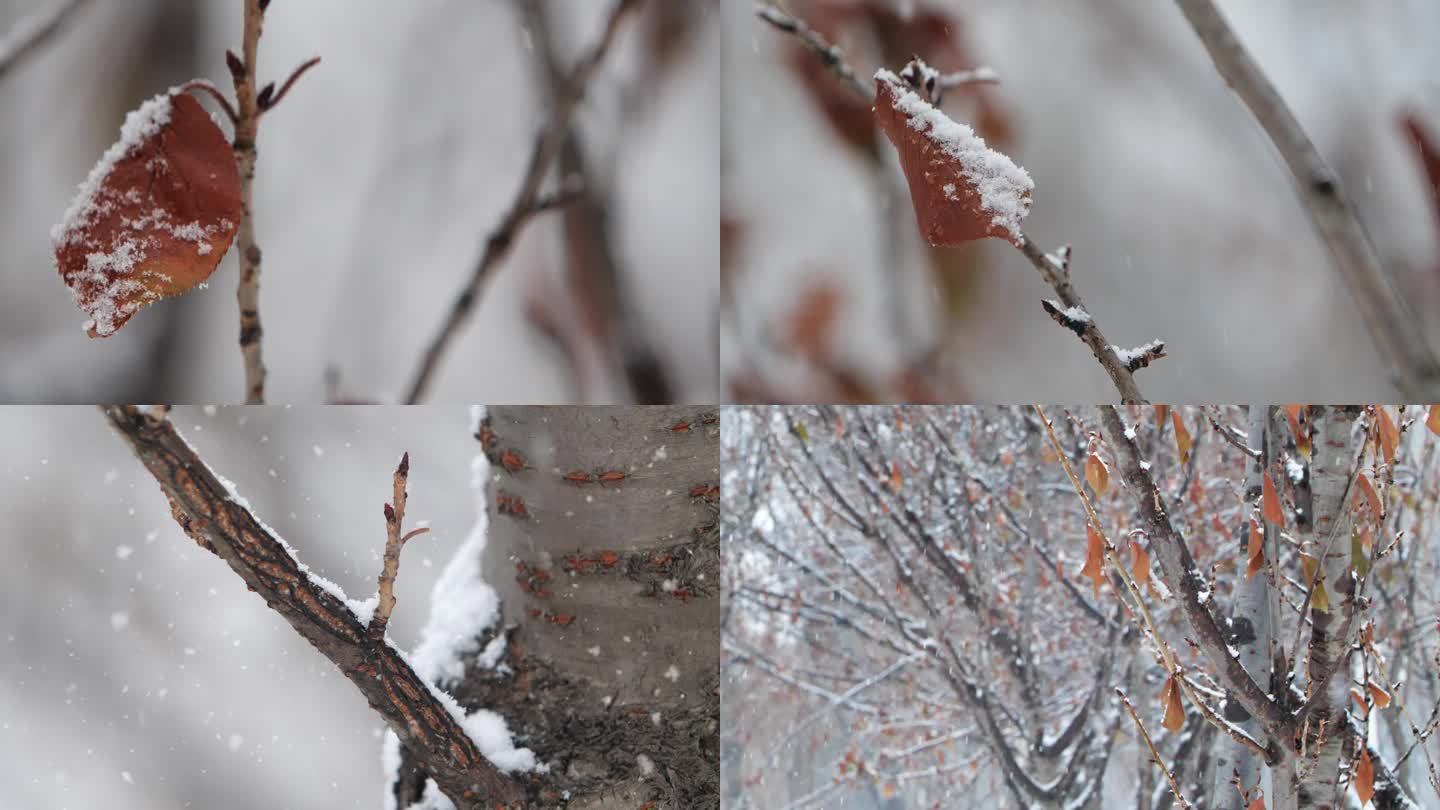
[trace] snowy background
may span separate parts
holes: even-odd
[[[390,402],[401,396],[421,351],[474,264],[484,239],[513,195],[545,110],[536,98],[543,77],[511,0],[310,0],[272,5],[258,57],[262,79],[280,79],[310,55],[324,59],[262,124],[255,219],[265,258],[261,296],[271,402],[324,402],[326,367],[339,370],[341,396]],[[0,82],[0,402],[237,401],[243,396],[232,254],[205,288],[145,310],[114,339],[90,341],[79,328],[84,318],[53,270],[49,234],[92,165],[116,137],[125,112],[165,88],[199,76],[229,87],[223,49],[239,45],[241,14],[238,0],[93,0],[68,30]],[[610,221],[617,256],[636,293],[639,313],[684,401],[715,401],[719,110],[715,100],[720,58],[716,3],[696,2],[695,23],[670,69],[651,79],[651,13],[627,20],[579,115],[592,162],[615,184]],[[562,402],[576,397],[563,356],[531,328],[523,313],[528,282],[558,271],[565,256],[556,218],[536,219],[485,293],[483,304],[441,370],[431,401]],[[592,44],[611,3],[556,0],[552,17],[565,63]],[[0,0],[1,31],[49,0]]]
[[[8,521],[0,542],[0,793],[7,808],[154,810],[158,808],[375,808],[381,806],[380,721],[338,671],[244,585],[220,559],[197,547],[174,523],[158,486],[96,409],[88,407],[6,408],[0,410],[0,509]],[[407,545],[389,634],[403,649],[413,649],[429,610],[430,587],[474,523],[470,462],[478,450],[466,407],[177,408],[176,425],[213,468],[232,481],[267,523],[295,546],[301,559],[357,599],[373,594],[385,541],[381,506],[391,493],[391,474],[403,450],[412,455],[407,524],[428,521],[433,531]]]
[[[1225,86],[1173,2],[1016,0],[879,0],[899,10],[942,9],[955,15],[975,62],[994,67],[1003,80],[993,95],[1010,116],[1015,138],[1011,153],[1037,183],[1026,231],[1048,250],[1072,243],[1076,284],[1108,338],[1126,347],[1163,337],[1172,357],[1136,375],[1144,394],[1159,401],[1348,401],[1387,396],[1387,376],[1327,254],[1316,240],[1269,142]],[[733,306],[743,316],[722,335],[722,369],[728,380],[758,369],[770,388],[803,402],[812,385],[797,362],[767,348],[804,289],[818,279],[837,279],[845,294],[832,347],[839,360],[873,383],[894,374],[897,358],[934,340],[941,330],[907,195],[899,201],[902,245],[892,244],[875,176],[856,150],[845,148],[783,58],[787,38],[756,19],[752,2],[732,2],[723,11],[723,208],[742,228],[733,268]],[[1432,312],[1440,303],[1440,241],[1415,154],[1399,132],[1397,115],[1415,109],[1436,133],[1440,125],[1440,5],[1430,0],[1394,0],[1357,6],[1337,0],[1220,1],[1220,6],[1334,167],[1415,311]],[[1086,347],[1047,318],[1039,302],[1052,294],[1021,254],[991,239],[953,336],[942,349],[965,402],[1114,399],[1115,392]],[[881,153],[893,183],[900,180],[893,148],[882,138]],[[879,66],[860,49],[851,59],[863,79]],[[966,123],[964,102],[946,101],[945,109]]]

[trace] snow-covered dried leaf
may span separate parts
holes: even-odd
[[[875,74],[877,93],[875,109],[876,122],[895,147],[909,187],[920,233],[930,245],[951,247],[989,236],[1000,237],[1019,247],[1022,239],[1021,222],[1029,212],[1034,185],[1028,174],[1005,155],[990,148],[971,128],[955,121],[915,92],[903,79],[886,69]]]
[[[182,293],[203,282],[213,273],[234,238],[242,213],[238,172],[229,145],[223,133],[197,101],[181,92],[157,95],[127,116],[119,140],[100,159],[52,235],[58,272],[90,319],[84,326],[91,337],[108,337],[125,324],[139,309],[162,298]]]

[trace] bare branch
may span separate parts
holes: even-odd
[[[1134,380],[1133,372],[1164,355],[1162,341],[1154,341],[1157,353],[1122,356],[1122,350],[1110,343],[1092,318],[1083,324],[1056,320],[1073,331],[1088,345],[1117,388],[1123,402],[1143,402],[1144,398]],[[796,36],[820,58],[849,88],[867,100],[873,99],[873,90],[858,80],[839,48],[827,42],[801,20],[767,3],[758,3],[757,16],[777,29]],[[1054,256],[1048,255],[1022,233],[1020,249],[1055,291],[1064,307],[1086,312],[1083,302],[1070,280],[1070,249],[1068,245],[1059,249]],[[986,67],[972,72],[987,76],[991,73]],[[946,76],[940,76],[936,90],[945,85]],[[1052,308],[1050,302],[1046,302],[1047,312]],[[1144,361],[1132,367],[1132,361]]]
[[[247,404],[264,403],[265,372],[262,354],[262,329],[259,308],[259,286],[262,254],[256,238],[253,214],[253,187],[256,159],[256,141],[260,114],[256,86],[256,63],[264,13],[259,0],[242,0],[244,8],[244,28],[242,40],[242,56],[227,52],[228,63],[234,82],[237,104],[233,149],[241,180],[242,219],[236,241],[240,267],[240,278],[237,294],[239,313],[239,344],[243,359]]]
[[[89,0],[58,0],[46,8],[18,20],[0,38],[0,81],[27,58],[38,50],[64,28],[78,10],[88,4]]]
[[[450,708],[413,670],[395,647],[368,639],[365,628],[334,587],[320,584],[281,539],[274,535],[214,473],[174,428],[168,417],[135,406],[106,406],[101,409],[158,483],[170,502],[173,519],[202,547],[218,556],[298,632],[341,670],[410,750],[417,755],[441,789],[462,810],[480,810],[502,804],[516,806],[522,800],[519,785],[496,769],[482,754]]]
[[[1278,704],[1256,683],[1237,658],[1229,654],[1224,634],[1200,593],[1208,587],[1185,540],[1171,522],[1162,495],[1142,459],[1136,440],[1130,437],[1117,407],[1105,404],[1101,409],[1103,430],[1128,489],[1135,497],[1140,517],[1169,585],[1175,590],[1183,613],[1198,641],[1198,646],[1217,671],[1222,682],[1248,712],[1263,724],[1271,741],[1284,738],[1289,718]]]
[[[1440,360],[1426,342],[1423,328],[1382,267],[1377,252],[1350,201],[1344,196],[1335,172],[1326,163],[1282,97],[1234,33],[1212,0],[1175,0],[1209,54],[1218,72],[1262,127],[1284,161],[1295,182],[1297,194],[1318,235],[1329,250],[1360,311],[1380,354],[1385,358],[1402,392],[1415,399],[1435,398],[1440,382]]]
[[[368,634],[371,640],[377,642],[384,639],[386,626],[396,602],[393,592],[394,582],[397,576],[400,553],[405,543],[415,536],[428,532],[428,528],[420,527],[402,535],[402,529],[406,505],[406,490],[409,468],[408,451],[402,458],[393,476],[393,502],[384,506],[384,513],[386,521],[387,539],[384,553],[382,571],[378,579],[378,602],[368,628]]]
[[[781,31],[792,35],[818,56],[824,65],[833,72],[852,90],[868,99],[873,97],[873,89],[859,79],[846,61],[842,50],[829,42],[802,20],[784,12],[771,3],[757,3],[756,13],[759,18]]]
[[[1116,687],[1115,691],[1134,721],[1141,737],[1151,754],[1151,758],[1154,763],[1165,775],[1169,784],[1171,792],[1180,808],[1187,810],[1190,806],[1183,796],[1177,781],[1173,773],[1165,764],[1132,704],[1121,689]]]
[[[479,260],[466,283],[452,304],[449,314],[427,346],[405,397],[406,404],[417,404],[426,395],[443,355],[476,308],[481,288],[513,245],[524,227],[534,215],[549,209],[539,189],[568,134],[572,115],[584,97],[589,84],[609,50],[626,15],[640,4],[640,0],[616,0],[599,40],[589,53],[576,65],[557,98],[549,120],[537,135],[527,168],[511,206],[488,238]]]
[[[291,88],[304,74],[321,61],[320,57],[316,56],[304,62],[296,68],[281,86],[278,92],[274,94],[272,98],[268,92],[264,93],[262,98],[258,99],[261,110],[267,112],[277,106],[289,92]],[[272,84],[268,84],[266,90],[274,86]]]

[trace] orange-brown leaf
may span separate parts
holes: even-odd
[[[1363,748],[1352,783],[1359,801],[1362,807],[1369,802],[1374,793],[1374,767],[1367,748]]]
[[[1376,405],[1375,410],[1377,426],[1382,453],[1385,463],[1393,465],[1400,435],[1394,422],[1386,411],[1385,407]]]
[[[1089,577],[1093,582],[1097,598],[1101,586],[1104,581],[1104,542],[1100,535],[1092,526],[1087,524],[1087,551],[1085,563],[1080,572],[1082,576]]]
[[[1087,459],[1085,473],[1087,482],[1097,496],[1103,496],[1107,491],[1109,478],[1107,465],[1094,453],[1090,453]]]
[[[1246,810],[1266,810],[1266,807],[1263,795],[1259,795],[1255,799],[1251,800],[1247,806]]]
[[[1391,694],[1372,680],[1367,683],[1375,708],[1385,708],[1389,706],[1391,702]]]
[[[1150,581],[1150,563],[1148,551],[1137,542],[1132,541],[1133,563],[1133,575],[1137,584],[1144,585]]]
[[[1257,523],[1253,519],[1249,522],[1250,530],[1249,535],[1247,579],[1252,578],[1254,574],[1262,569],[1265,561],[1263,546],[1263,535]]]
[[[1173,674],[1167,679],[1161,693],[1161,699],[1164,709],[1163,726],[1172,733],[1177,732],[1183,727],[1185,719],[1185,713],[1181,697],[1181,691]]]
[[[1181,463],[1187,462],[1192,445],[1192,438],[1182,420],[1178,411],[1172,409],[1170,413]]]
[[[921,236],[932,246],[956,246],[988,236],[1003,237],[1017,246],[1021,245],[1020,221],[1028,214],[1033,181],[1006,156],[989,148],[969,127],[953,121],[896,74],[885,71],[876,76],[875,121],[896,148],[908,184]]]
[[[899,466],[897,462],[891,462],[889,484],[892,490],[898,493],[901,489],[903,485],[903,478]]]
[[[1361,472],[1357,477],[1358,484],[1362,495],[1373,516],[1378,518],[1381,513],[1381,503],[1377,493],[1367,473]]]
[[[1426,423],[1431,432],[1440,437],[1440,405],[1431,405],[1429,408]]]
[[[1167,420],[1169,416],[1169,406],[1165,404],[1156,404],[1154,407],[1155,417],[1157,430],[1161,428]]]
[[[1267,523],[1279,526],[1284,526],[1284,516],[1279,496],[1275,484],[1269,472],[1263,473],[1262,492],[1262,510],[1264,519]]]
[[[56,264],[63,281],[73,292],[77,305],[90,317],[85,326],[90,337],[108,337],[122,327],[138,310],[153,302],[188,291],[209,278],[232,243],[242,216],[239,178],[231,148],[224,134],[194,98],[183,93],[158,96],[127,116],[119,141],[101,158],[53,235]]]

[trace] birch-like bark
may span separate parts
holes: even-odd
[[[1349,516],[1346,505],[1351,477],[1356,465],[1355,422],[1361,411],[1358,407],[1339,406],[1331,408],[1315,408],[1315,446],[1311,469],[1311,486],[1313,527],[1309,537],[1301,535],[1308,552],[1318,559],[1329,605],[1317,606],[1313,597],[1309,611],[1312,626],[1308,652],[1307,699],[1313,706],[1302,720],[1305,759],[1298,763],[1297,807],[1327,810],[1341,805],[1340,784],[1345,738],[1347,734],[1348,644],[1354,623],[1354,580],[1350,565]]]
[[[1239,574],[1227,634],[1228,643],[1238,651],[1241,664],[1255,682],[1264,685],[1272,682],[1271,655],[1276,636],[1270,601],[1272,584],[1268,577],[1269,565],[1248,578]],[[1244,483],[1244,506],[1230,543],[1238,571],[1248,570],[1248,545],[1251,517],[1262,496],[1262,476],[1272,460],[1270,434],[1274,409],[1256,404],[1248,407],[1247,440],[1249,446],[1261,451],[1260,458],[1247,459]],[[1215,750],[1208,806],[1212,810],[1244,810],[1244,800],[1233,784],[1236,777],[1248,789],[1260,783],[1262,763],[1257,753],[1230,737],[1221,735]],[[1227,692],[1221,715],[1259,740],[1264,732],[1240,702]],[[1274,560],[1273,549],[1278,548],[1278,525],[1263,523],[1266,560]]]

